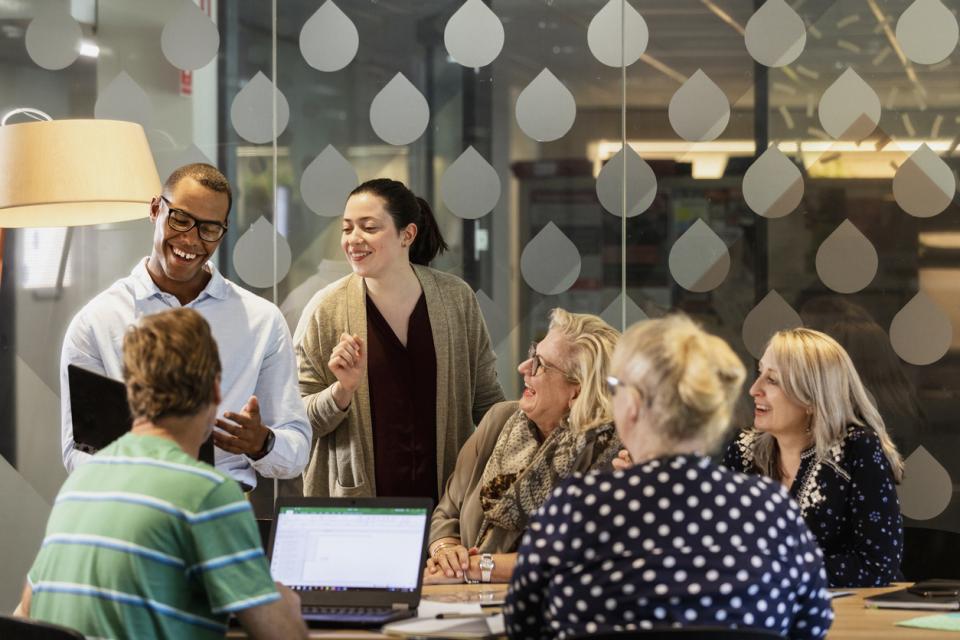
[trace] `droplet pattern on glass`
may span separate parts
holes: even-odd
[[[620,293],[606,308],[601,314],[600,317],[611,326],[620,330],[624,330],[637,322],[648,319],[649,317],[640,306],[635,303],[631,296]],[[624,299],[626,302],[626,326],[622,326],[623,316],[623,309]]]
[[[937,304],[925,292],[920,291],[894,316],[889,330],[891,345],[898,356],[908,363],[916,365],[929,365],[939,360],[949,351],[953,337],[953,329],[949,318]]]
[[[657,182],[655,174],[647,162],[640,157],[628,144],[626,148],[627,181],[626,200],[628,217],[633,217],[645,212],[651,205],[657,196]],[[621,186],[623,182],[624,149],[621,149],[603,165],[596,182],[596,193],[601,204],[606,211],[617,216],[621,216],[622,200]]]
[[[359,185],[359,179],[356,171],[353,167],[334,146],[328,145],[307,167],[302,174],[300,184],[301,196],[308,207],[318,215],[326,217],[338,217],[342,215],[350,192]]]
[[[164,26],[161,36],[161,48],[164,55],[173,66],[185,70],[194,70],[205,66],[213,60],[219,48],[220,38],[216,23],[191,0],[181,0],[181,7]]]
[[[508,335],[509,331],[507,314],[480,288],[476,293],[478,303],[490,336],[490,341],[492,345],[497,345]]]
[[[742,326],[742,339],[749,353],[756,359],[760,359],[770,338],[779,331],[803,326],[802,320],[799,315],[776,290],[771,290],[747,315]]]
[[[898,168],[893,181],[893,192],[896,201],[901,208],[912,216],[923,218],[935,216],[944,211],[952,201],[956,192],[956,179],[950,167],[924,143]]]
[[[523,250],[521,257],[521,274],[528,285],[537,292],[546,295],[556,295],[569,289],[578,279],[581,269],[581,256],[576,246],[553,222],[549,222],[542,230],[533,237]]]
[[[397,73],[374,98],[370,107],[370,122],[376,134],[387,143],[399,146],[409,144],[419,139],[428,126],[430,115],[428,103],[422,93],[401,73]]]
[[[803,19],[783,0],[768,0],[753,15],[747,23],[745,30],[745,43],[748,51],[753,59],[767,67],[781,67],[792,63],[800,56],[805,47],[807,34]]]
[[[304,24],[300,32],[299,41],[300,50],[305,60],[311,67],[324,72],[334,72],[344,68],[354,59],[359,49],[359,34],[356,26],[344,12],[331,0],[326,0]]]
[[[867,237],[849,220],[845,220],[824,241],[818,249],[815,262],[817,272],[822,282],[831,289],[839,293],[854,293],[863,289],[873,281],[878,269],[878,256],[875,248]]]
[[[524,133],[533,139],[542,142],[557,140],[565,135],[573,125],[576,115],[576,104],[573,94],[549,69],[545,68],[521,91],[516,104],[516,116],[518,125]]]
[[[726,128],[730,118],[730,105],[726,96],[717,84],[712,81],[702,70],[698,69],[672,96],[668,109],[668,115],[671,126],[678,135],[687,141],[711,141],[720,136]]]
[[[135,122],[148,129],[152,119],[152,106],[149,98],[146,93],[132,77],[122,70],[99,94],[95,104],[94,111],[95,117],[99,119],[121,120]]]
[[[505,37],[504,27],[497,15],[481,0],[468,0],[449,18],[444,31],[444,42],[449,55],[458,63],[466,67],[475,68],[486,66],[495,60],[503,48]]]
[[[779,218],[790,214],[801,203],[804,192],[804,183],[802,175],[796,165],[780,151],[774,143],[746,170],[742,184],[743,197],[747,205],[757,214],[767,218]]]
[[[820,101],[818,111],[820,121],[824,130],[835,139],[861,141],[873,132],[880,120],[882,110],[879,96],[852,68],[848,68],[825,91]]]
[[[477,219],[492,211],[499,201],[501,193],[501,182],[494,168],[470,145],[446,170],[442,176],[440,186],[442,199],[447,208],[458,217],[466,219]]]
[[[262,215],[236,242],[233,252],[233,265],[240,278],[248,285],[255,288],[264,288],[271,287],[283,280],[289,270],[291,263],[291,250],[287,241],[282,235],[276,233],[274,225]],[[274,246],[276,246],[276,279],[274,275]]]
[[[57,10],[52,7],[41,9],[27,27],[25,35],[25,44],[28,55],[39,66],[48,70],[59,70],[70,66],[79,56],[82,33],[82,29],[65,6]]]
[[[730,268],[730,256],[726,244],[706,223],[699,219],[676,240],[670,251],[668,262],[670,273],[678,285],[691,292],[705,292],[713,290],[725,280]]]
[[[943,61],[954,51],[960,38],[960,27],[954,14],[941,0],[914,0],[899,18],[896,27],[896,38],[907,58],[918,64],[935,64]]]
[[[592,19],[588,27],[587,38],[589,48],[594,57],[603,64],[612,67],[629,66],[636,62],[646,50],[649,39],[649,30],[646,22],[631,4],[623,0],[609,0]],[[621,48],[622,39],[627,44]]]
[[[236,95],[231,106],[231,120],[234,130],[243,138],[249,142],[257,144],[267,143],[273,141],[273,100],[276,95],[277,129],[277,137],[284,132],[289,120],[289,105],[284,95],[264,73],[258,71],[255,75]]]
[[[187,164],[200,163],[215,164],[201,149],[192,143],[190,146],[183,149],[176,149],[164,151],[157,151],[156,145],[151,145],[154,150],[158,171],[162,180],[168,176],[176,169]]]
[[[903,479],[897,490],[903,515],[914,520],[929,520],[941,514],[948,506],[953,496],[953,484],[948,472],[940,462],[922,445],[904,459],[905,466]]]

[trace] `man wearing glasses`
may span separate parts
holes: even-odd
[[[225,279],[209,259],[223,240],[233,196],[226,177],[212,165],[196,163],[176,169],[165,182],[162,194],[152,199],[149,217],[154,226],[152,254],[137,264],[130,275],[114,283],[77,313],[67,330],[61,356],[62,454],[68,473],[91,456],[75,447],[67,369],[71,364],[117,379],[122,379],[121,343],[125,330],[142,316],[177,307],[192,307],[209,322],[220,351],[223,367],[223,399],[218,409],[214,437],[216,466],[249,490],[256,486],[256,471],[265,477],[290,478],[300,475],[309,458],[311,431],[298,390],[296,364],[288,329],[277,306]]]

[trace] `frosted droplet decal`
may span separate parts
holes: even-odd
[[[181,7],[165,25],[161,35],[161,48],[165,57],[173,66],[185,70],[194,70],[205,66],[213,60],[219,48],[220,36],[214,21],[191,0],[181,0]]]
[[[289,120],[289,108],[287,100],[283,94],[266,75],[258,71],[254,77],[236,94],[231,106],[231,121],[236,132],[247,141],[257,144],[267,143],[273,141],[273,100],[276,95],[277,133],[278,137],[285,129]]]
[[[754,358],[760,359],[770,338],[778,331],[799,327],[803,324],[799,315],[782,297],[777,291],[772,290],[747,314],[742,327],[742,338],[745,346]]]
[[[668,263],[670,272],[676,282],[683,288],[693,292],[706,292],[714,289],[721,284],[728,274],[730,266],[730,256],[725,243],[706,223],[699,219],[677,239],[670,251]]]
[[[574,97],[564,84],[546,67],[521,91],[516,104],[516,117],[519,126],[524,133],[535,140],[545,142],[556,140],[565,135],[573,125],[576,115],[576,105]]]
[[[890,328],[890,339],[893,349],[904,361],[916,365],[928,365],[940,360],[949,350],[953,337],[953,329],[949,318],[937,304],[924,292],[920,291],[894,316]]]
[[[323,72],[334,72],[346,67],[355,57],[359,48],[359,35],[356,26],[350,19],[332,0],[328,0],[322,4],[304,24],[300,33],[299,44],[302,55],[310,66]]]
[[[948,472],[940,462],[923,446],[920,446],[904,460],[905,467],[903,479],[897,490],[903,515],[914,520],[929,520],[941,514],[948,506],[953,496],[953,484]]]
[[[744,176],[742,187],[743,196],[746,203],[756,214],[769,218],[778,218],[788,215],[800,204],[804,191],[804,183],[802,175],[796,165],[780,151],[777,145],[772,145],[749,167]]]
[[[936,64],[946,59],[956,47],[960,38],[960,27],[955,16],[941,0],[915,0],[900,17],[896,26],[896,38],[906,56],[914,62],[921,64]]]
[[[657,182],[655,174],[647,162],[628,145],[626,149],[626,164],[627,178],[626,201],[628,217],[639,215],[649,208],[657,195]],[[622,148],[602,167],[596,182],[596,192],[601,204],[605,210],[617,216],[621,216],[624,153]]]
[[[625,296],[621,292],[601,314],[601,318],[610,325],[619,330],[624,330],[637,322],[648,319],[647,315],[634,301],[629,295]],[[624,300],[626,303],[626,325],[623,326],[623,310]]]
[[[521,272],[526,283],[533,289],[541,294],[552,295],[562,293],[571,287],[579,276],[581,268],[581,256],[575,245],[553,222],[549,222],[524,248],[521,258]]]
[[[849,220],[845,220],[837,229],[826,238],[819,248],[816,257],[816,268],[821,281],[829,288],[839,293],[855,293],[868,286],[875,276],[878,268],[878,256],[875,248],[866,236]]]
[[[316,214],[326,217],[339,217],[344,213],[345,205],[351,191],[359,185],[359,178],[353,166],[332,145],[328,145],[307,167],[302,174],[300,184],[301,196],[309,208]]]
[[[860,141],[870,135],[879,123],[881,115],[881,103],[878,95],[852,68],[848,68],[827,89],[820,100],[818,112],[822,127],[829,135],[836,139]]]
[[[668,115],[671,125],[678,135],[689,141],[708,141],[716,139],[725,130],[730,118],[730,105],[725,93],[699,68],[673,95],[669,104]]]
[[[194,144],[184,149],[178,149],[159,152],[155,152],[158,171],[162,180],[164,180],[176,169],[182,166],[195,163],[201,163],[214,164],[208,156]]]
[[[237,240],[233,253],[233,262],[236,272],[245,283],[254,288],[266,288],[278,283],[286,276],[291,264],[291,250],[285,238],[276,232],[273,224],[262,216]],[[274,269],[274,246],[276,246],[276,273]]]
[[[648,26],[642,16],[626,0],[609,0],[592,19],[589,25],[587,34],[588,46],[594,57],[603,64],[612,67],[629,66],[636,62],[645,51],[649,40]],[[621,48],[622,39],[627,44]]]
[[[806,27],[801,17],[783,0],[767,0],[753,15],[747,23],[745,30],[745,41],[746,47],[752,58],[758,62],[769,67],[781,67],[792,63],[801,55],[806,43]]]
[[[126,72],[122,71],[101,91],[95,103],[94,112],[96,118],[100,119],[121,120],[135,122],[147,129],[152,118],[152,105],[146,93]]]
[[[494,168],[470,145],[446,170],[442,176],[440,185],[443,202],[451,212],[464,219],[474,219],[484,216],[496,206],[501,194],[501,182]]]
[[[48,7],[40,10],[27,27],[25,35],[25,44],[28,55],[39,66],[48,70],[57,70],[65,68],[72,64],[79,56],[82,34],[82,30],[65,5],[61,8]]]
[[[375,133],[387,143],[395,145],[404,145],[412,143],[420,137],[426,129],[430,116],[428,103],[422,93],[401,73],[397,73],[373,99],[370,109],[370,120]]]
[[[498,345],[508,334],[508,318],[506,313],[481,289],[476,292],[476,297],[488,331],[492,345]]]
[[[451,17],[447,23],[444,32],[444,42],[449,55],[458,63],[466,67],[476,68],[485,66],[493,62],[502,50],[505,37],[503,24],[493,11],[481,0],[467,0]]]
[[[956,192],[956,179],[950,167],[924,143],[899,167],[893,181],[893,192],[898,205],[905,211],[911,215],[922,218],[934,216],[944,211],[951,202]]]

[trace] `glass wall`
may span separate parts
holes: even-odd
[[[492,337],[505,394],[516,398],[521,380],[515,369],[530,341],[543,335],[552,307],[600,314],[616,325],[683,310],[729,341],[751,369],[773,329],[802,324],[829,332],[848,348],[908,462],[901,496],[908,525],[960,531],[960,501],[953,498],[960,465],[950,418],[960,407],[957,269],[960,265],[956,186],[960,94],[954,6],[905,0],[400,0],[198,0],[0,1],[0,114],[20,105],[38,108],[57,118],[113,117],[144,124],[162,177],[181,164],[206,158],[226,171],[237,191],[229,231],[216,259],[226,276],[279,305],[293,331],[312,293],[349,271],[339,247],[339,215],[350,188],[379,175],[402,180],[432,204],[451,249],[432,266],[460,275],[476,290]],[[65,476],[60,455],[58,351],[68,322],[87,300],[129,271],[150,249],[151,226],[142,220],[98,227],[4,230],[0,312],[0,505],[6,517],[0,538],[8,558],[0,582],[0,608],[14,604],[53,499]],[[298,490],[264,481],[254,497],[257,510],[268,511],[273,492]],[[736,425],[749,424],[747,393]]]

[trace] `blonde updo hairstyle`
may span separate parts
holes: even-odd
[[[732,413],[746,373],[742,362],[725,341],[706,332],[686,316],[678,314],[635,324],[626,331],[613,355],[613,370],[619,373],[622,381],[638,389],[645,403],[647,423],[667,447],[673,444],[695,441],[709,451],[721,442],[729,427]]]
[[[858,425],[872,430],[877,434],[896,481],[900,481],[903,471],[903,461],[887,432],[883,419],[868,394],[848,354],[836,340],[822,332],[804,328],[777,331],[768,344],[768,350],[772,355],[773,361],[764,364],[777,370],[784,393],[790,398],[811,411],[810,430],[813,436],[817,456],[824,460],[830,448],[844,440],[848,425]],[[754,461],[765,475],[779,479],[779,461],[774,437],[767,433],[761,433],[753,447]]]
[[[613,421],[612,404],[606,384],[612,353],[621,334],[596,315],[571,313],[557,307],[551,311],[549,330],[556,330],[564,339],[564,359],[563,368],[569,382],[580,385],[579,395],[574,399],[569,416],[569,423],[575,429],[584,431]]]

